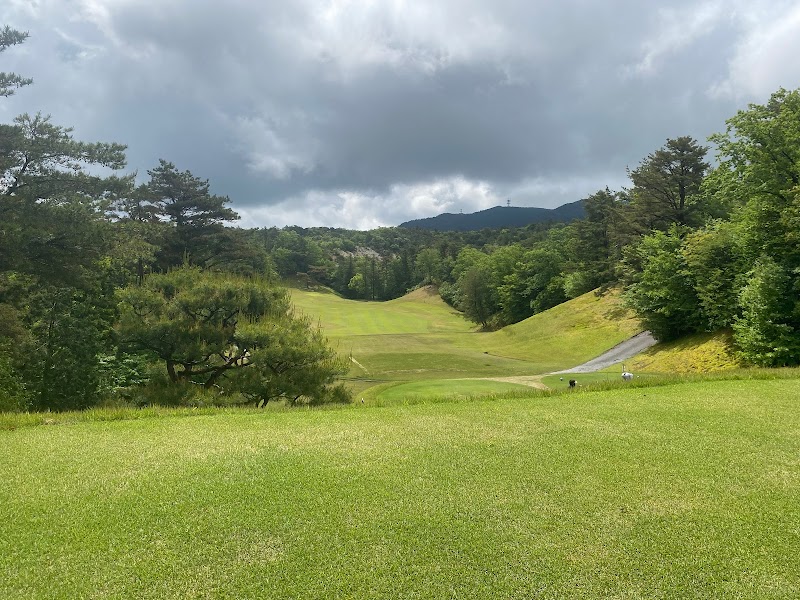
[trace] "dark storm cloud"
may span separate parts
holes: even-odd
[[[230,195],[250,225],[297,222],[362,227],[394,223],[448,209],[477,210],[513,197],[516,204],[551,206],[577,199],[601,187],[624,185],[625,170],[671,137],[688,134],[701,139],[724,127],[724,119],[749,101],[763,101],[776,86],[797,87],[800,73],[795,66],[774,67],[800,29],[800,11],[790,3],[730,1],[647,3],[629,1],[540,3],[476,0],[425,3],[340,0],[280,2],[43,1],[35,4],[14,0],[0,11],[0,21],[32,32],[28,43],[3,54],[3,69],[34,76],[37,84],[0,104],[3,121],[24,110],[51,112],[57,122],[74,125],[79,138],[127,142],[130,168],[142,174],[162,157],[211,180],[215,192]]]

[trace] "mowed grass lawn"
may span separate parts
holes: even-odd
[[[361,380],[351,385],[357,394],[382,381],[430,381],[429,392],[417,385],[415,393],[441,394],[441,380],[540,374],[577,365],[596,356],[639,331],[641,326],[620,307],[617,293],[600,296],[590,293],[500,331],[490,333],[480,332],[459,313],[445,304],[432,289],[422,288],[400,299],[387,302],[361,302],[346,300],[329,293],[292,290],[293,301],[300,311],[315,318],[339,352],[354,359],[349,377]],[[465,393],[486,392],[487,384],[476,381],[472,392],[465,390],[466,383],[451,384]],[[493,391],[503,391],[502,386],[497,386]]]
[[[372,302],[348,300],[329,292],[318,292],[294,289],[290,290],[294,304],[300,311],[318,319],[326,334],[332,338],[366,335],[437,333],[445,332],[462,333],[472,331],[475,327],[464,319],[457,311],[446,305],[434,291],[428,288],[421,288],[401,298],[385,302]]]
[[[366,398],[368,404],[384,404],[410,402],[415,402],[420,399],[435,397],[441,400],[456,400],[478,396],[499,395],[510,392],[526,393],[530,391],[530,387],[526,385],[489,380],[473,379],[448,379],[444,380],[429,380],[413,382],[394,382],[377,386],[369,391],[360,398],[363,403]]]
[[[800,379],[758,381],[721,381],[532,398],[327,410],[251,411],[28,427],[0,432],[0,598],[799,598],[800,587]]]
[[[458,312],[446,305],[434,291],[423,287],[402,298],[386,302],[362,302],[343,299],[333,294],[327,293],[291,290],[294,304],[302,312],[317,320],[334,347],[342,354],[354,358],[349,376],[372,381],[406,381],[499,375],[529,374],[537,366],[523,360],[490,354],[481,348],[480,341],[486,335],[477,332],[474,325],[465,320]]]

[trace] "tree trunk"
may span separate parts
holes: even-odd
[[[178,377],[175,370],[175,362],[167,359],[166,364],[168,375],[170,379],[173,383],[178,383]]]
[[[144,275],[144,269],[143,258],[139,257],[137,263],[137,276],[138,286],[141,287],[143,283]]]

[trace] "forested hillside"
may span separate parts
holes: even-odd
[[[473,213],[465,214],[455,214],[447,213],[428,218],[415,220],[402,223],[400,227],[427,229],[442,231],[476,231],[489,228],[494,229],[525,226],[535,223],[565,223],[584,217],[584,212],[581,200],[550,209],[527,207],[497,206]]]

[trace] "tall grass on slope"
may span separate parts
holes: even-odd
[[[743,366],[742,362],[737,358],[730,330],[711,333],[704,333],[687,336],[678,340],[658,344],[626,362],[626,367],[631,371],[670,373],[688,373],[695,372],[706,373],[715,371],[739,368]]]

